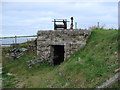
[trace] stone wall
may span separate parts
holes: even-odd
[[[40,60],[45,61],[52,63],[52,50],[51,52],[52,45],[64,45],[64,60],[68,59],[68,58],[81,48],[85,46],[86,42],[86,41],[88,37],[91,33],[91,31],[89,30],[80,30],[76,29],[78,30],[56,30],[42,31],[38,31],[37,36],[37,55]]]

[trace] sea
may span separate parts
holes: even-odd
[[[9,45],[1,45],[2,44],[11,44],[15,43],[15,38],[6,38],[4,39],[0,39],[0,45],[1,46],[11,46]],[[35,37],[21,37],[16,39],[17,43],[23,43],[28,41],[35,40],[37,38]]]

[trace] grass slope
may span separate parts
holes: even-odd
[[[61,65],[57,66],[54,67],[46,63],[43,63],[35,65],[32,69],[29,69],[26,64],[26,61],[35,58],[35,53],[33,53],[31,52],[26,54],[18,60],[14,61],[10,61],[6,58],[3,58],[3,67],[4,65],[3,73],[4,83],[4,87],[8,87],[25,88],[53,88],[51,87],[58,88],[94,88],[100,85],[115,74],[114,71],[118,66],[118,55],[117,51],[118,47],[117,42],[118,31],[112,30],[94,30],[93,29],[92,34],[88,40],[86,46],[68,59],[69,60],[64,61]],[[9,76],[5,74],[9,72],[14,74],[14,76]]]

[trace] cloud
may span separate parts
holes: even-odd
[[[14,21],[5,22],[3,23],[3,26],[30,26],[30,25],[33,25],[34,23],[43,23],[43,20],[45,23],[46,21],[52,21],[51,17],[39,17],[39,18],[29,18],[29,19],[24,19],[24,20],[15,20],[15,19],[17,19],[17,18],[14,19]],[[9,18],[9,17],[8,17]],[[19,19],[19,18],[18,19]],[[11,23],[10,23],[11,22]]]
[[[3,2],[118,2],[120,0],[0,0]]]
[[[53,25],[52,20],[55,19],[63,18],[64,19],[70,20],[70,17],[73,16],[75,21],[73,22],[77,22],[78,26],[78,28],[87,28],[91,26],[96,25],[98,21],[99,21],[101,25],[103,25],[105,24],[107,28],[115,27],[116,29],[117,25],[117,21],[118,15],[117,8],[117,3],[115,2],[93,2],[89,0],[89,1],[87,0],[79,2],[79,0],[77,1],[71,2],[59,2],[61,3],[55,2],[20,2],[22,3],[16,2],[4,2],[3,5],[3,34],[7,35],[7,33],[16,34],[16,35],[19,34],[20,35],[25,34],[27,35],[34,34],[38,31],[36,30],[40,30],[45,29],[43,30],[50,29],[48,30],[53,29]],[[71,23],[68,23],[68,27],[69,29],[69,24]],[[23,31],[25,32],[20,32]]]
[[[5,11],[4,10],[3,15],[5,15],[5,16],[9,14],[9,16],[10,14],[12,18],[14,16],[11,14],[17,15],[15,16],[19,15],[24,16],[22,17],[27,16],[27,17],[30,16],[36,16],[34,15],[42,17],[40,16],[60,16],[60,14],[58,14],[58,13],[53,11],[49,9],[44,11],[45,10],[38,10],[38,8],[35,12],[34,9],[28,10],[25,9],[21,11],[15,10]],[[31,5],[31,7],[32,7],[32,6]]]
[[[20,21],[20,23],[29,23],[33,24],[34,23],[46,21],[51,20],[51,17],[39,17],[41,18],[36,18],[28,19]]]

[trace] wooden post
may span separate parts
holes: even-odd
[[[75,22],[75,29],[77,29],[77,22]]]
[[[15,48],[17,45],[17,36],[15,36]]]
[[[55,18],[54,21],[54,30],[56,30]]]
[[[73,17],[71,17],[71,22],[70,29],[73,29]]]
[[[99,28],[99,21],[98,23],[98,30]]]

